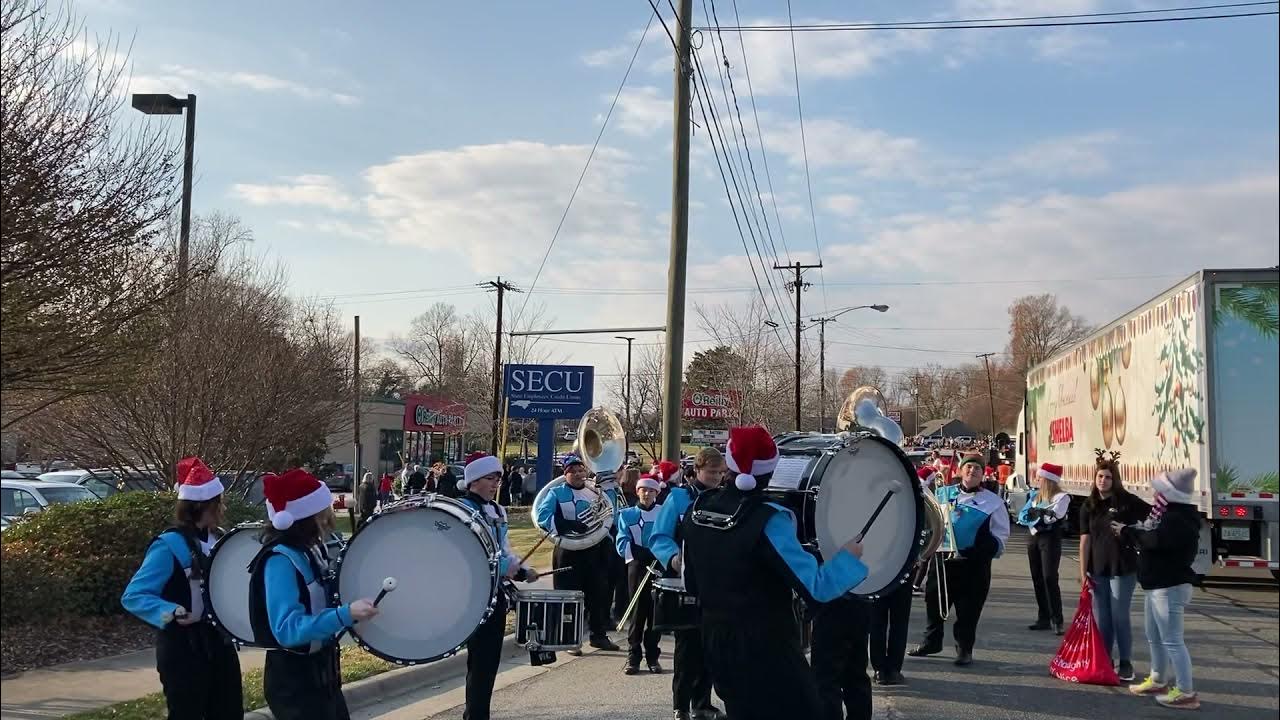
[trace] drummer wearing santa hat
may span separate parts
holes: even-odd
[[[535,569],[520,562],[509,541],[507,513],[495,500],[502,480],[502,466],[497,457],[477,452],[467,458],[463,478],[457,482],[457,489],[464,494],[459,500],[485,518],[490,535],[500,550],[499,571],[501,576],[510,580],[533,582],[539,578]],[[493,610],[484,623],[475,630],[466,645],[468,651],[463,720],[488,720],[493,689],[501,657],[507,610],[506,593],[498,592]]]
[[[701,634],[716,691],[724,701],[729,716],[737,720],[773,720],[777,718],[822,718],[827,716],[814,675],[801,650],[792,597],[793,590],[809,603],[826,603],[843,596],[866,577],[868,570],[861,560],[862,546],[852,538],[823,565],[800,545],[795,518],[785,507],[765,500],[762,490],[767,486],[780,457],[769,431],[758,426],[731,428],[727,445],[728,468],[735,473],[732,483],[701,495],[683,521],[685,579],[690,591],[698,596],[702,612]]]
[[[329,607],[330,587],[324,539],[333,526],[332,497],[327,487],[305,470],[294,468],[278,476],[265,476],[263,481],[267,512],[272,526],[263,533],[263,548],[250,564],[250,618],[257,644],[267,649],[264,676],[265,698],[276,720],[347,720],[349,715],[341,687],[337,634],[355,623],[375,617],[378,612],[371,599],[360,599],[341,607]]]
[[[177,500],[174,525],[161,533],[150,543],[141,565],[122,594],[121,603],[128,612],[159,629],[156,645],[157,666],[170,718],[203,718],[209,720],[238,720],[243,716],[240,666],[235,646],[208,621],[203,602],[203,582],[209,571],[209,555],[223,517],[223,484],[199,457],[187,457],[177,463]]]

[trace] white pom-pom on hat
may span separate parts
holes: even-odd
[[[282,531],[289,529],[292,525],[294,521],[292,514],[287,511],[283,510],[275,513],[271,519],[272,526],[276,529]]]
[[[468,484],[465,479],[459,479],[455,484],[457,489],[462,492],[466,492],[468,488]]]
[[[736,476],[734,483],[739,490],[745,492],[753,490],[757,485],[756,478],[752,475],[744,473],[741,473]]]

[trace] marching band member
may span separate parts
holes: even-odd
[[[359,599],[346,606],[329,607],[328,557],[324,550],[324,539],[333,525],[332,498],[327,487],[305,470],[294,468],[280,475],[264,477],[264,494],[271,527],[263,533],[263,548],[250,564],[250,618],[256,642],[267,650],[264,672],[265,698],[276,720],[348,720],[349,714],[341,688],[340,659],[336,636],[356,622],[373,618],[379,613],[370,599]]]
[[[629,676],[639,672],[642,648],[648,669],[652,674],[662,673],[662,668],[658,661],[660,633],[652,630],[653,610],[650,591],[646,582],[648,570],[655,559],[649,547],[660,506],[656,504],[660,484],[650,475],[636,481],[638,504],[624,509],[620,514],[616,544],[619,555],[626,563],[630,595],[640,594],[635,608],[628,637],[628,658],[623,671]]]
[[[681,526],[688,509],[700,495],[721,485],[724,479],[726,468],[723,456],[713,448],[702,448],[696,457],[694,465],[697,475],[687,486],[667,485],[667,497],[662,501],[651,539],[650,549],[660,564],[674,575],[681,575],[680,556]],[[673,707],[676,720],[725,718],[724,714],[711,704],[712,678],[705,656],[700,629],[674,631]],[[674,482],[680,467],[676,463],[665,460],[655,464],[655,473]]]
[[[589,643],[591,647],[607,650],[621,650],[608,636],[609,605],[611,597],[608,584],[609,554],[613,551],[603,541],[583,550],[566,550],[557,543],[553,555],[553,569],[571,568],[554,576],[554,589],[578,590],[583,592],[589,627]],[[567,533],[584,533],[589,530],[587,520],[591,519],[598,492],[586,487],[587,469],[580,458],[570,454],[563,461],[565,483],[546,493],[535,510],[536,524],[545,532],[556,538]],[[569,650],[569,654],[581,654],[576,650]]]
[[[782,506],[765,501],[762,492],[777,465],[779,453],[768,431],[759,426],[731,428],[727,449],[728,466],[737,474],[732,485],[700,495],[683,522],[685,575],[691,591],[697,594],[701,604],[703,642],[717,693],[723,698],[729,716],[735,720],[826,717],[815,679],[800,647],[793,606],[793,589],[808,603],[826,603],[844,595],[866,577],[867,569],[860,559],[862,545],[851,540],[822,566],[798,541],[795,517]]]
[[[458,490],[464,493],[460,500],[485,518],[490,534],[501,551],[499,570],[502,577],[512,580],[531,582],[538,580],[538,573],[533,568],[522,564],[510,545],[506,510],[495,500],[502,478],[502,467],[497,457],[478,453],[469,457],[464,469],[464,478],[457,483]],[[486,621],[473,633],[467,643],[468,652],[464,720],[488,720],[493,689],[501,657],[507,610],[505,593],[498,592],[496,605]]]
[[[156,661],[170,720],[238,720],[243,716],[241,671],[235,646],[208,621],[203,602],[203,580],[209,569],[209,554],[223,515],[223,485],[201,459],[189,456],[177,463],[178,498],[175,510],[175,523],[151,542],[141,565],[122,594],[121,603],[128,612],[159,629],[156,645]]]
[[[621,621],[629,600],[627,570],[622,558],[615,553],[606,553],[609,572],[608,582],[610,597],[611,615],[614,625]],[[619,514],[627,505],[615,473],[600,473],[594,479],[597,489],[604,494],[614,511],[610,531],[610,541],[616,543]]]
[[[1028,559],[1038,610],[1038,619],[1027,628],[1034,631],[1054,629],[1056,635],[1064,635],[1062,602],[1059,584],[1059,571],[1062,549],[1062,519],[1067,515],[1071,496],[1060,489],[1062,466],[1050,463],[1042,463],[1036,473],[1037,487],[1028,496],[1026,504],[1019,513],[1018,524],[1028,527],[1031,537],[1028,546]]]
[[[813,619],[811,657],[816,688],[824,711],[821,717],[828,720],[872,720],[872,696],[871,683],[867,674],[871,604],[864,599],[843,594],[818,607]]]
[[[656,502],[660,505],[664,504],[672,489],[679,486],[679,482],[681,478],[681,468],[677,463],[667,460],[663,460],[654,463],[649,474],[659,483],[660,492]]]
[[[982,487],[984,464],[981,457],[971,456],[963,459],[960,466],[960,483],[939,488],[935,493],[940,503],[949,507],[956,545],[956,556],[945,561],[946,596],[956,609],[956,621],[952,632],[957,645],[956,666],[971,665],[977,625],[990,587],[992,560],[1002,554],[1010,532],[1007,508],[998,496]],[[944,626],[938,583],[938,573],[929,573],[926,583],[926,594],[928,622],[922,642],[908,654],[914,657],[923,657],[941,652]]]

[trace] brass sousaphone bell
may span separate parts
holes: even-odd
[[[575,449],[588,469],[596,475],[595,483],[589,482],[587,488],[595,494],[590,515],[585,521],[588,527],[587,532],[564,534],[559,537],[558,546],[568,550],[580,550],[593,547],[605,539],[613,525],[616,509],[601,487],[612,482],[625,460],[625,433],[620,421],[613,413],[601,406],[588,411],[580,421]],[[565,482],[563,476],[545,485],[535,497],[534,506],[538,506],[545,494]]]

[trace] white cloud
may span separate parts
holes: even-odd
[[[817,118],[806,122],[804,128],[810,168],[851,167],[870,177],[877,178],[921,175],[923,164],[920,142],[914,138],[894,136],[881,130],[859,128],[834,118]],[[764,128],[765,143],[771,150],[783,153],[793,166],[804,167],[804,153],[798,120]]]
[[[847,194],[835,194],[826,196],[822,199],[821,203],[823,207],[834,214],[844,217],[852,217],[856,215],[861,204],[860,199],[853,195]]]
[[[669,92],[665,93],[655,86],[644,86],[625,90],[619,96],[615,112],[619,129],[631,135],[648,136],[670,125],[672,119],[673,107]],[[612,100],[611,95],[605,98],[606,103]]]
[[[1108,131],[1090,133],[1049,139],[1032,144],[1017,152],[1006,161],[1000,164],[998,171],[1029,174],[1046,178],[1078,178],[1102,175],[1112,168],[1111,159],[1121,139],[1117,133]]]
[[[232,196],[258,206],[275,205],[320,207],[335,211],[352,210],[356,205],[355,200],[341,188],[334,178],[323,175],[303,175],[284,179],[285,182],[278,184],[258,184],[238,183],[233,185],[231,191]]]
[[[303,99],[330,102],[345,106],[360,104],[360,98],[350,94],[312,86],[268,74],[244,71],[221,71],[207,70],[177,65],[164,65],[157,73],[133,75],[128,84],[128,92],[193,92],[198,94],[203,90],[237,88],[258,92],[286,93]]]
[[[363,172],[370,191],[364,201],[372,219],[380,226],[382,236],[393,242],[464,254],[473,269],[487,273],[518,268],[532,277],[528,264],[551,238],[589,150],[587,146],[513,141],[401,156]],[[636,201],[626,181],[633,169],[628,154],[602,145],[598,150],[556,246],[553,257],[579,259],[586,254],[596,257],[606,253],[622,258],[656,249],[667,229],[657,226],[650,213]]]

